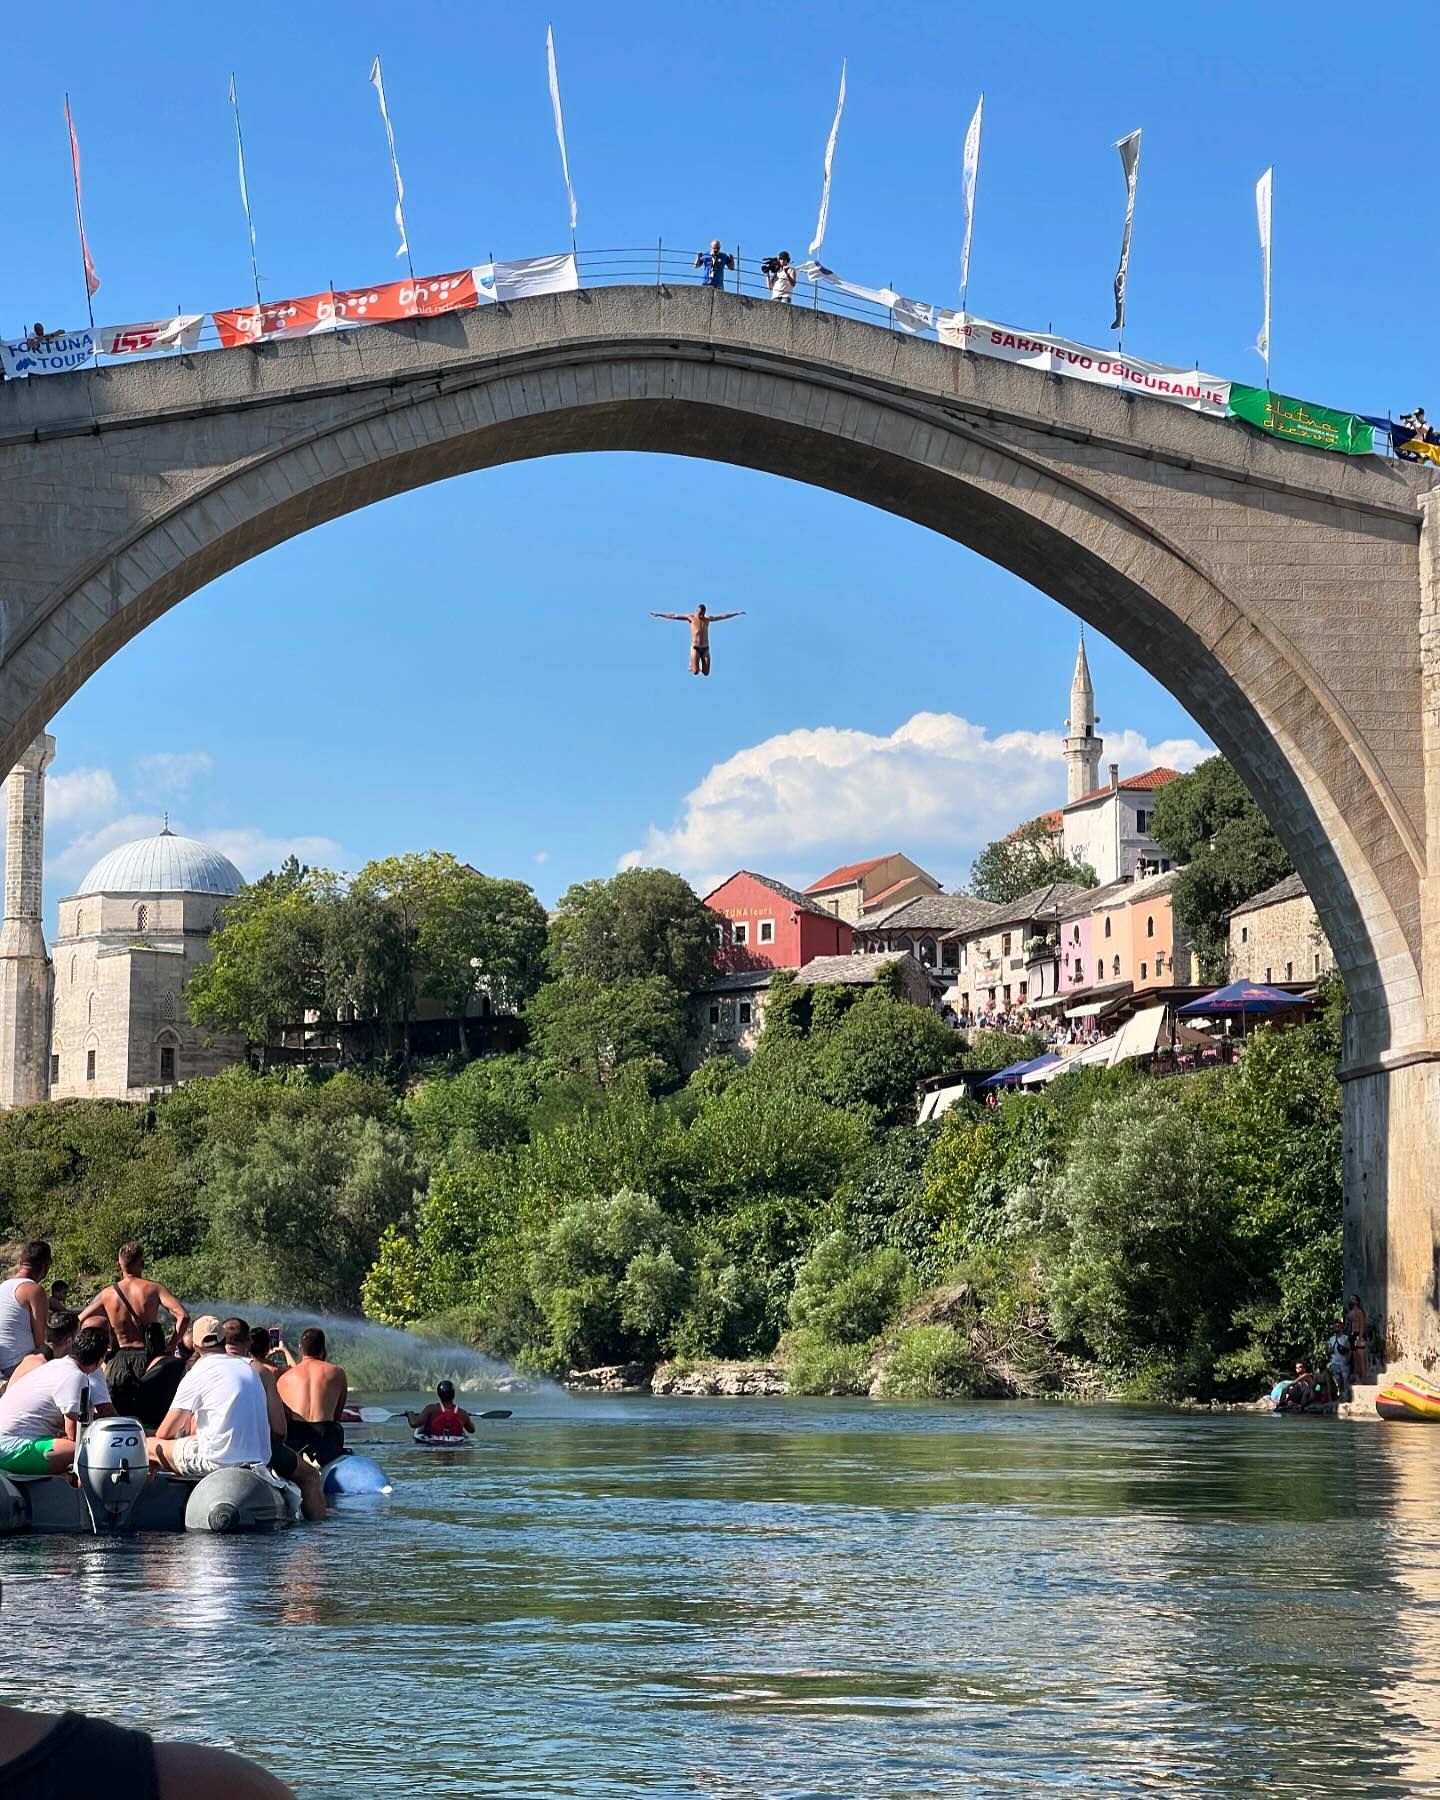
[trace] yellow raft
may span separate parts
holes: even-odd
[[[1405,1376],[1391,1382],[1377,1395],[1375,1403],[1377,1413],[1385,1420],[1430,1422],[1440,1424],[1440,1388],[1419,1376]]]

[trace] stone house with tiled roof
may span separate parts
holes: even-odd
[[[958,1012],[980,1014],[1015,1011],[1035,994],[1054,990],[1059,922],[1071,905],[1082,902],[1091,891],[1074,882],[1051,882],[1007,904],[994,906],[987,917],[955,934],[958,950],[950,992]]]
[[[962,933],[977,929],[1000,910],[993,903],[970,896],[935,893],[909,900],[856,927],[855,948],[863,952],[911,953],[924,967],[947,973],[959,972]]]
[[[1151,873],[1168,873],[1172,862],[1150,834],[1156,792],[1178,777],[1178,771],[1161,767],[1121,780],[1117,763],[1109,766],[1110,782],[1081,795],[1062,808],[1064,853],[1067,860],[1089,865],[1102,885],[1132,877],[1139,866]]]
[[[806,896],[832,915],[854,925],[925,893],[938,894],[942,885],[908,857],[897,852],[841,866],[806,887]]]
[[[1300,876],[1293,873],[1234,909],[1229,916],[1229,978],[1268,983],[1309,982],[1335,970],[1335,959]]]

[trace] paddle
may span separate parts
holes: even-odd
[[[361,1421],[367,1424],[376,1424],[386,1422],[404,1416],[404,1412],[371,1406],[357,1408]],[[480,1420],[498,1420],[511,1418],[513,1414],[510,1409],[493,1409],[477,1413],[474,1417]]]

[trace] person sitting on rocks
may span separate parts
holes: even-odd
[[[1313,1403],[1316,1397],[1315,1379],[1308,1363],[1299,1359],[1295,1365],[1295,1375],[1277,1404],[1277,1410],[1288,1410],[1303,1411]]]

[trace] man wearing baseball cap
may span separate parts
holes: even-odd
[[[226,1336],[219,1320],[208,1314],[195,1321],[191,1331],[197,1357],[179,1384],[174,1401],[148,1446],[153,1461],[179,1475],[195,1480],[222,1467],[268,1464],[271,1452],[266,1393],[258,1375],[245,1357],[226,1355]]]

